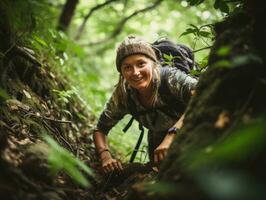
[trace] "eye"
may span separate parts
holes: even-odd
[[[146,62],[144,61],[140,61],[138,64],[139,67],[144,67],[146,64]]]
[[[130,65],[123,65],[122,68],[123,66],[123,70],[128,71],[132,68],[131,67]]]

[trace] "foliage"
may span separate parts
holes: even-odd
[[[235,8],[240,6],[243,2],[243,0],[234,0],[230,1],[224,0],[215,0],[213,6],[216,9],[227,14],[229,14],[230,10],[230,6],[231,8],[232,11]],[[207,0],[186,0],[188,1],[190,5],[199,5]]]
[[[0,101],[1,99],[5,100],[10,99],[10,97],[4,89],[0,88]]]
[[[83,163],[83,162],[76,158],[69,152],[56,143],[50,136],[44,134],[43,138],[47,143],[50,147],[50,153],[48,157],[48,160],[50,164],[52,173],[55,174],[59,171],[62,170],[68,174],[71,178],[84,187],[90,186],[89,185],[89,183],[82,173],[78,170],[80,169],[87,174],[91,176],[95,175],[94,174],[90,168]]]
[[[53,88],[53,92],[54,92],[58,95],[58,99],[60,103],[64,105],[69,103],[69,101],[73,94],[75,94],[74,90],[61,91],[54,89]]]
[[[232,68],[241,67],[250,62],[252,63],[256,63],[261,64],[263,62],[261,58],[257,55],[253,53],[246,53],[248,54],[244,54],[236,56],[230,60],[228,59],[222,59],[218,61],[213,64],[213,67],[228,68]],[[218,53],[221,54],[227,53],[226,50],[223,52],[218,50],[217,54]]]
[[[162,196],[168,195],[167,196],[174,194],[176,192],[176,188],[175,185],[167,182],[162,181],[158,181],[156,182],[148,182],[144,184],[144,190],[145,190],[151,194],[154,194]]]
[[[207,194],[214,199],[248,199],[252,198],[263,199],[265,198],[265,187],[260,179],[255,179],[248,171],[242,170],[234,170],[232,166],[243,163],[241,161],[256,159],[257,156],[261,156],[261,153],[265,147],[265,132],[266,128],[265,121],[265,116],[261,116],[251,121],[244,123],[240,123],[232,129],[229,129],[226,137],[222,138],[217,142],[207,146],[187,151],[182,157],[184,167],[194,178],[203,190]]]

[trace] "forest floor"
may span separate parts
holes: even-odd
[[[8,67],[1,76],[1,83],[4,89],[1,91],[0,100],[0,155],[1,153],[0,162],[1,169],[0,178],[0,199],[7,199],[95,199],[123,199],[128,193],[128,188],[140,180],[150,180],[157,175],[149,165],[137,163],[124,165],[125,171],[121,174],[113,174],[106,176],[101,174],[98,160],[92,143],[91,133],[91,129],[95,123],[95,117],[90,115],[77,95],[65,100],[57,91],[65,91],[70,87],[64,77],[61,77],[50,69],[49,65],[43,63],[39,65],[18,56],[16,56],[7,62]],[[69,151],[77,158],[81,160],[94,171],[94,176],[86,176],[92,186],[86,188],[82,187],[74,181],[68,174],[61,170],[54,175],[51,172],[51,166],[48,161],[49,156],[53,153],[52,150],[57,148],[48,145],[43,138],[45,134],[49,135],[58,143]],[[64,167],[64,162],[58,164]]]

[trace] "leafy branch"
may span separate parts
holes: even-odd
[[[131,14],[120,21],[117,26],[111,34],[105,38],[99,41],[94,42],[87,44],[90,45],[96,45],[104,43],[108,41],[117,37],[122,31],[124,27],[127,22],[128,21],[135,16],[141,13],[144,13],[157,7],[163,0],[156,0],[152,5],[148,6],[145,8],[137,10]]]

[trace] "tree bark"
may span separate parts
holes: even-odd
[[[71,22],[72,18],[74,15],[75,10],[78,3],[78,0],[67,0],[65,4],[61,14],[59,20],[58,24],[57,29],[63,31],[67,31],[68,28]]]
[[[10,22],[5,4],[5,2],[0,2],[0,28],[1,26],[0,33],[0,52],[3,57],[6,52],[7,54],[8,49],[12,46],[13,40],[13,34],[11,28]]]

